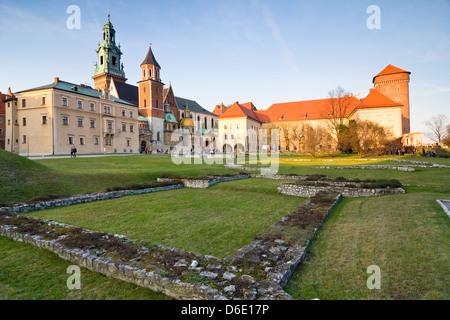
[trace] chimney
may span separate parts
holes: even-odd
[[[60,83],[59,82],[59,77],[55,77],[54,82],[56,84]]]

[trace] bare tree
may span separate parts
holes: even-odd
[[[338,141],[339,134],[343,125],[345,125],[345,119],[347,118],[350,108],[352,94],[346,91],[340,86],[335,89],[330,91],[329,92],[328,97],[329,101],[329,105],[327,109],[322,112],[321,117],[327,120],[327,126],[330,132],[336,141]]]
[[[435,116],[428,121],[427,120],[424,124],[432,131],[424,134],[431,140],[440,144],[449,134],[447,126],[448,118],[447,116],[443,114],[438,114],[440,115]]]

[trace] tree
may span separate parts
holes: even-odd
[[[335,89],[330,91],[329,92],[328,97],[329,101],[329,105],[327,109],[321,114],[322,118],[327,119],[327,126],[329,131],[336,140],[336,142],[339,142],[339,133],[343,126],[350,110],[351,99],[352,95],[351,93],[347,92],[340,86]]]
[[[448,147],[450,148],[450,124],[449,125],[448,124],[446,128],[447,134],[445,138],[444,138],[442,142]]]
[[[449,134],[447,126],[448,118],[448,117],[443,114],[440,114],[423,123],[432,131],[424,134],[431,140],[440,144]]]
[[[355,121],[350,124],[349,133],[351,143],[353,151],[357,152],[361,157],[370,153],[383,154],[392,137],[391,133],[383,127],[374,122],[368,121]]]

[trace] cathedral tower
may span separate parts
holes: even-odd
[[[402,134],[410,133],[410,113],[409,92],[410,72],[401,69],[391,65],[390,65],[373,78],[374,88],[381,93],[395,102],[403,105],[402,110]]]
[[[165,116],[164,109],[164,85],[161,81],[160,76],[160,70],[161,68],[154,56],[150,45],[148,53],[141,65],[141,81],[138,82],[139,86],[139,110],[140,114],[148,119],[150,124],[154,142],[157,144],[164,144],[164,120]]]
[[[125,74],[123,64],[121,61],[121,57],[122,53],[120,49],[120,44],[116,47],[115,30],[110,20],[110,16],[108,13],[108,20],[103,27],[102,32],[102,41],[98,43],[98,47],[96,51],[98,56],[98,60],[95,65],[95,72],[93,77],[95,89],[102,91],[104,89],[110,87],[111,80],[113,79],[120,82],[126,82]]]

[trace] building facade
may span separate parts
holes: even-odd
[[[282,133],[306,125],[316,128],[324,128],[329,130],[331,120],[336,117],[333,110],[338,98],[274,104],[266,110],[259,110],[251,103],[240,104],[237,102],[231,106],[217,105],[213,112],[218,116],[218,123],[220,142],[223,150],[243,150],[250,153],[249,147],[253,144],[243,140],[238,137],[246,135],[241,130],[256,129],[267,129],[276,128],[280,129],[280,151],[301,151],[298,146],[290,142],[287,135]],[[410,72],[390,65],[373,78],[374,87],[364,99],[354,95],[344,97],[346,101],[346,107],[342,112],[343,124],[348,125],[349,121],[354,120],[375,122],[391,133],[393,139],[397,139],[410,133],[409,88]],[[245,139],[253,139],[251,133]],[[415,135],[416,140],[419,135]]]
[[[0,91],[0,149],[5,149],[5,144],[6,124],[5,107],[6,103],[3,101],[7,99],[7,95],[3,94]]]
[[[53,84],[18,92],[6,99],[6,150],[25,156],[59,155],[70,154],[72,147],[76,147],[79,154],[124,153],[135,153],[139,152],[138,143],[139,130],[138,123],[138,110],[134,105],[110,96],[108,88],[101,92],[85,85],[78,85],[55,78]]]

